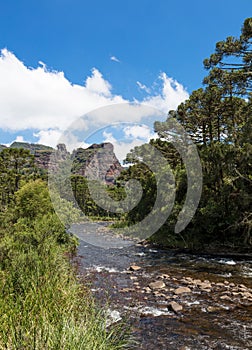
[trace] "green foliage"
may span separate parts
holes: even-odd
[[[89,190],[89,186],[92,186],[95,190],[95,188],[99,189],[99,184],[95,181],[91,181],[80,175],[71,175],[71,185],[74,197],[79,207],[83,213],[87,216],[91,218],[97,218],[103,220],[107,218],[116,220],[120,215],[116,213],[110,213],[109,210],[104,209],[96,204],[96,203],[92,197]],[[125,192],[122,186],[121,187],[118,181],[118,186],[110,185],[111,186],[103,185],[104,189],[110,197],[116,201],[122,200],[125,196]],[[67,194],[65,194],[65,198],[69,198]]]
[[[149,142],[162,153],[173,170],[176,182],[176,197],[172,213],[164,225],[150,240],[172,247],[201,248],[211,245],[224,246],[241,249],[252,247],[252,215],[251,211],[252,177],[251,167],[252,151],[252,123],[251,66],[251,58],[252,18],[247,18],[244,23],[241,36],[237,39],[230,37],[224,41],[216,44],[216,51],[209,59],[204,61],[205,67],[210,70],[209,76],[204,80],[206,86],[195,91],[191,94],[188,100],[178,106],[177,110],[169,112],[166,122],[155,122],[154,128],[160,138]],[[175,234],[174,229],[178,215],[183,207],[187,189],[187,177],[185,167],[179,154],[170,141],[176,134],[169,126],[170,117],[176,119],[183,127],[197,146],[198,152],[201,160],[203,175],[203,187],[201,199],[198,209],[191,222],[181,234]],[[129,178],[133,175],[140,180],[143,187],[144,194],[140,204],[130,213],[126,217],[126,224],[130,225],[144,218],[152,210],[155,197],[155,180],[140,162],[139,153],[139,146],[127,155],[126,161],[135,164],[124,174],[124,178]]]
[[[204,83],[210,86],[215,86],[219,87],[224,97],[231,97],[235,95],[241,96],[247,94],[252,91],[251,82],[252,84],[252,54],[251,50],[252,38],[252,18],[247,18],[244,22],[241,30],[241,34],[239,38],[237,38],[230,36],[226,38],[226,40],[218,42],[216,45],[215,53],[211,55],[209,59],[204,59],[204,67],[210,71],[209,75],[204,79]]]
[[[15,192],[19,189],[22,182],[27,181],[33,177],[35,173],[34,161],[33,157],[28,150],[12,148],[4,148],[0,153],[0,208],[2,209],[10,203],[13,198]]]
[[[91,350],[115,350],[125,348],[127,341],[127,330],[123,324],[112,327],[108,330],[106,326],[106,316],[103,311],[97,309],[93,298],[87,288],[77,280],[74,270],[69,261],[69,257],[76,246],[76,240],[66,232],[65,228],[54,212],[46,185],[41,179],[27,183],[15,193],[13,201],[2,215],[0,225],[0,349],[8,349],[19,350],[23,349],[38,350],[42,349]]]

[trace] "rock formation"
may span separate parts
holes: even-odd
[[[115,180],[120,174],[123,168],[116,157],[113,150],[113,145],[110,143],[103,143],[101,144],[92,144],[89,148],[85,149],[80,148],[73,152],[72,159],[73,157],[73,165],[72,169],[74,174],[78,174],[88,178],[88,179],[95,180],[99,179],[108,184],[114,184]]]
[[[92,180],[100,179],[103,182],[107,184],[113,184],[123,169],[120,163],[114,153],[113,146],[111,143],[92,144],[88,149],[79,148],[70,154],[67,150],[65,144],[61,144],[57,145],[57,149],[43,145],[26,143],[27,142],[15,142],[9,147],[14,148],[21,148],[28,149],[34,156],[35,164],[42,172],[46,172],[49,167],[53,170],[57,170],[61,162],[68,160],[72,163],[72,173],[80,175]]]

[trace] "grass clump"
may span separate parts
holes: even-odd
[[[49,206],[47,212],[38,206],[48,205],[46,198],[47,186],[41,181],[35,181],[26,185],[16,193],[16,205],[6,211],[2,217],[0,228],[0,349],[21,350],[66,350],[76,350],[80,349],[91,350],[115,350],[125,348],[127,344],[127,331],[122,323],[107,330],[105,313],[98,309],[88,289],[79,282],[69,260],[69,253],[74,249],[76,242],[66,233],[64,228]],[[27,191],[36,195],[37,212],[31,217],[31,210],[29,202],[22,201],[20,197],[27,195]],[[30,203],[36,204],[31,199]],[[22,203],[21,209],[18,203]],[[36,191],[39,185],[40,190]]]

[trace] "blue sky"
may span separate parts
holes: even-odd
[[[238,3],[233,0],[180,1],[158,0],[127,0],[123,1],[107,0],[46,0],[39,2],[28,0],[0,0],[0,50],[2,50],[0,62],[0,143],[8,143],[16,139],[52,144],[69,123],[82,114],[107,104],[136,101],[149,104],[165,113],[189,96],[187,94],[200,87],[202,80],[206,73],[201,62],[214,51],[216,42],[225,39],[228,35],[238,36],[244,19],[252,15],[252,0],[242,0]],[[139,116],[128,121],[139,123],[143,121]],[[103,127],[102,123],[98,123],[96,127]]]

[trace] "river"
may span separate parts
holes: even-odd
[[[252,257],[241,257],[205,256],[181,253],[171,250],[164,250],[138,244],[98,232],[95,226],[91,224],[75,224],[71,229],[80,239],[77,259],[81,276],[90,286],[99,303],[104,306],[105,301],[109,303],[108,314],[111,323],[119,321],[124,316],[132,327],[132,336],[134,343],[129,349],[162,350],[180,350],[227,349],[240,350],[252,349]]]

